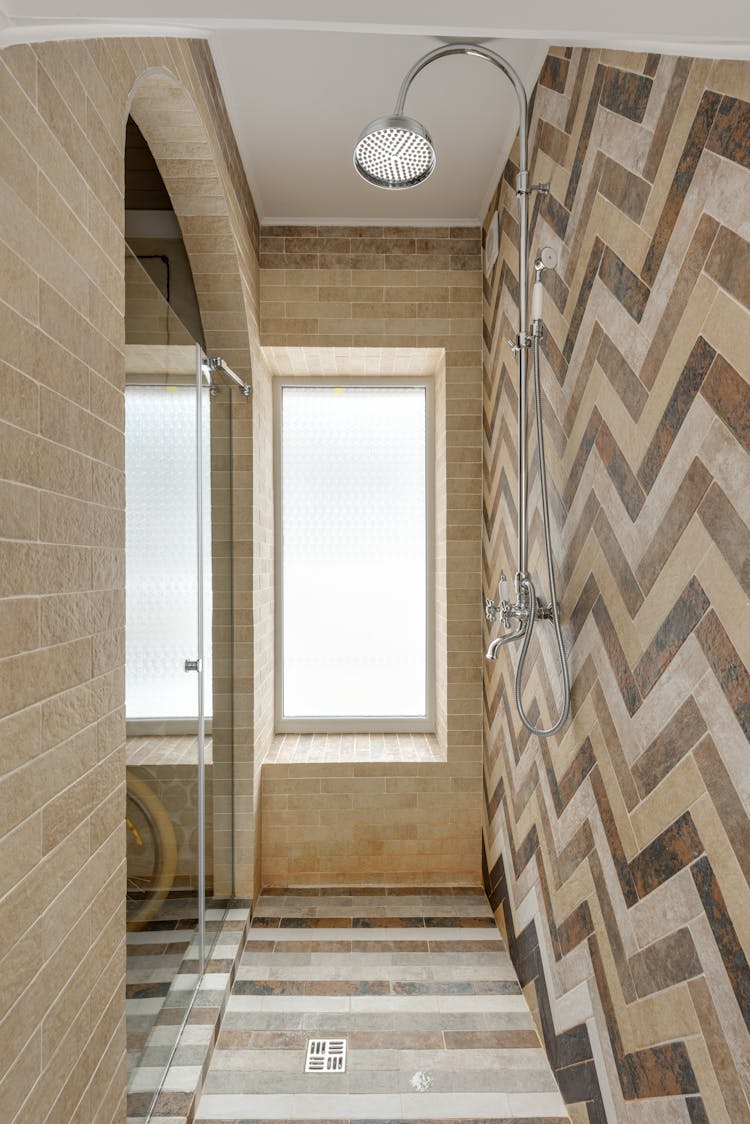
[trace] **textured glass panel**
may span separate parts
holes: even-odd
[[[426,712],[426,396],[424,388],[318,387],[284,387],[282,394],[283,676],[283,713],[285,717],[366,716],[423,716]]]
[[[195,387],[131,386],[126,389],[126,717],[131,718],[197,717],[197,676],[184,671],[184,659],[195,657],[197,649],[197,573],[196,550],[197,521]],[[209,395],[203,394],[204,498],[204,592],[206,621],[211,619]],[[210,716],[212,675],[209,642],[205,657],[206,713]]]

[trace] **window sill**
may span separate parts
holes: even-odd
[[[445,757],[434,734],[407,733],[395,734],[372,733],[336,734],[317,733],[313,734],[302,734],[290,733],[276,736],[263,764],[295,764],[324,763],[337,764],[386,762],[391,763],[425,762],[430,763],[445,762]]]

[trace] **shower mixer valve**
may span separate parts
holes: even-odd
[[[530,613],[528,596],[524,584],[530,580],[525,578],[523,582],[516,581],[516,594],[518,599],[514,604],[509,600],[510,585],[503,571],[500,576],[499,587],[499,594],[497,602],[490,598],[485,598],[485,617],[489,623],[494,623],[499,617],[505,629],[510,629],[513,621],[519,622],[516,630],[508,636],[499,638],[502,640],[511,639],[523,632]],[[535,619],[540,620],[547,620],[553,618],[551,605],[546,605],[536,598]]]

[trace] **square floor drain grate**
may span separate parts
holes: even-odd
[[[344,1072],[346,1068],[346,1052],[347,1046],[346,1039],[308,1039],[305,1072],[315,1073],[332,1072]]]

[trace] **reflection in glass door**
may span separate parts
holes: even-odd
[[[224,806],[231,801],[233,766],[232,496],[231,419],[239,391],[212,366],[134,257],[126,259],[126,778],[128,974],[127,1022],[129,1075],[128,1120],[148,1120],[185,1022],[232,889],[233,855]],[[217,860],[214,827],[221,822]],[[214,755],[214,723],[218,734],[217,759]]]

